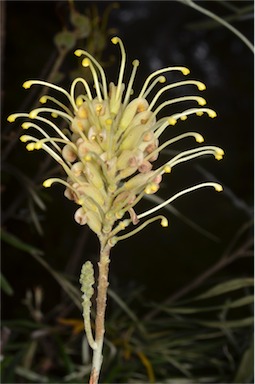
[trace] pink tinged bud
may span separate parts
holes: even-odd
[[[144,142],[148,142],[152,140],[154,137],[154,133],[152,132],[146,132],[143,136],[143,140]]]
[[[78,224],[83,225],[87,224],[87,220],[85,211],[84,211],[83,207],[81,207],[77,210],[76,211],[74,217],[75,220]]]
[[[62,150],[62,155],[65,160],[69,162],[74,162],[76,160],[77,156],[72,147],[67,144],[67,145],[64,146]]]
[[[152,169],[152,165],[149,161],[145,160],[144,160],[142,164],[138,167],[138,171],[142,173],[146,173],[150,171]]]
[[[144,150],[144,155],[146,156],[154,152],[158,147],[158,139],[154,140],[150,143],[151,144],[145,145],[148,143],[143,142],[140,146],[140,148]],[[151,162],[157,160],[159,153],[156,152],[151,156],[147,159]]]
[[[145,152],[148,154],[152,153],[158,146],[156,141],[155,141],[153,142],[152,142],[148,145],[145,147]]]
[[[159,174],[154,178],[153,177],[153,182],[157,184],[161,184],[160,183],[162,180],[162,176],[163,175]]]
[[[150,162],[153,162],[157,160],[159,155],[158,154],[157,152],[156,154],[152,155],[149,159]]]
[[[128,167],[133,167],[137,169],[140,164],[142,163],[143,159],[143,155],[142,151],[138,150],[123,150],[117,160],[117,169],[120,170],[124,169]]]
[[[133,152],[133,156],[130,158],[129,163],[130,166],[134,166],[137,167],[141,165],[144,159],[144,156],[142,151],[138,149],[134,151]]]
[[[74,194],[69,188],[66,188],[64,192],[64,196],[70,200],[74,200],[75,199]]]

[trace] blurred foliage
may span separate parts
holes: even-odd
[[[253,345],[252,341],[253,317],[253,278],[238,278],[229,280],[218,281],[200,294],[179,300],[167,305],[149,303],[145,305],[142,289],[126,289],[120,292],[120,296],[109,290],[111,316],[107,316],[106,325],[107,329],[103,373],[104,382],[131,383],[159,382],[166,383],[220,383],[224,382],[243,383],[252,382],[253,372]],[[2,365],[2,379],[4,383],[23,382],[54,382],[79,383],[87,379],[90,371],[90,359],[87,342],[84,336],[82,317],[64,317],[66,302],[54,307],[47,313],[43,312],[44,291],[38,286],[33,290],[28,290],[23,302],[29,313],[29,317],[2,321],[3,358]],[[79,288],[66,277],[62,276],[47,265],[47,269],[56,277],[63,288],[67,286],[79,297]],[[245,235],[245,244],[241,244],[238,249],[231,252],[238,252],[240,257],[250,256],[249,250],[250,246]],[[5,235],[5,240],[18,246],[35,255],[34,249]],[[144,315],[136,317],[136,310]],[[72,303],[77,304],[75,298]]]
[[[252,247],[253,241],[252,223],[251,130],[251,83],[248,69],[252,67],[251,53],[239,38],[223,29],[217,22],[184,5],[199,5],[193,1],[167,2],[76,2],[71,0],[56,2],[1,2],[2,14],[2,54],[4,79],[3,84],[3,118],[16,110],[33,109],[41,95],[47,93],[47,89],[35,91],[29,97],[16,88],[27,78],[37,77],[66,86],[76,75],[88,77],[88,73],[69,57],[76,48],[84,48],[104,64],[110,75],[114,75],[115,58],[108,46],[109,37],[118,31],[125,41],[130,57],[141,55],[145,74],[156,68],[177,63],[193,67],[197,76],[208,85],[209,97],[220,116],[220,129],[214,135],[208,130],[210,139],[226,149],[225,167],[221,164],[214,168],[206,161],[204,167],[195,165],[180,175],[185,181],[209,177],[223,183],[225,192],[223,198],[198,197],[176,207],[168,207],[173,223],[169,237],[158,232],[156,226],[117,249],[113,256],[106,324],[106,338],[102,379],[104,383],[171,383],[175,384],[206,383],[251,383],[253,379]],[[85,258],[97,262],[97,242],[88,230],[75,225],[72,220],[72,208],[57,189],[48,193],[42,190],[41,182],[50,175],[60,172],[51,159],[37,153],[32,160],[19,143],[20,127],[11,128],[3,123],[2,146],[2,190],[3,200],[2,223],[2,274],[1,383],[81,383],[89,378],[91,356],[84,334],[78,281],[79,269]],[[205,1],[198,4],[229,23],[234,23],[237,29],[250,41],[253,1]],[[164,195],[176,183],[178,187],[182,181],[174,176],[170,183],[161,189]],[[30,33],[38,27],[43,29],[37,34]]]

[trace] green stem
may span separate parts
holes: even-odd
[[[106,242],[101,240],[100,260],[98,264],[99,272],[98,278],[97,297],[97,303],[95,325],[95,337],[96,347],[93,351],[93,355],[92,364],[91,374],[89,384],[97,384],[99,378],[103,357],[102,352],[104,339],[105,327],[104,325],[105,321],[105,316],[107,293],[107,289],[109,284],[108,279],[109,266],[110,258],[109,259],[110,251],[110,246]]]
[[[195,3],[191,0],[178,0],[185,4],[195,9],[211,18],[215,20],[234,33],[239,39],[243,41],[250,50],[254,53],[254,47],[252,43],[239,31],[225,20],[212,12],[202,7]]]

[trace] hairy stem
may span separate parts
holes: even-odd
[[[109,264],[110,260],[109,258],[110,250],[110,246],[101,241],[100,260],[98,264],[99,272],[98,278],[97,297],[97,303],[95,325],[95,341],[97,346],[93,351],[93,356],[91,374],[89,384],[97,384],[98,382],[101,367],[103,358],[102,352],[103,346],[104,337],[105,329],[104,325],[105,321],[105,316],[107,293],[107,289],[109,284],[108,280]]]

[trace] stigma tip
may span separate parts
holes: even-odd
[[[168,227],[168,221],[164,216],[161,221],[161,226],[164,227]]]
[[[77,49],[74,53],[74,55],[77,55],[75,56],[80,57],[82,55],[83,51],[81,49]]]
[[[51,187],[51,186],[53,182],[51,179],[48,179],[43,182],[43,186],[46,188]]]
[[[119,38],[116,36],[112,38],[111,41],[113,44],[117,44],[119,42]]]
[[[22,86],[24,87],[22,88],[29,89],[31,87],[32,83],[31,81],[27,81],[25,82],[24,82]]]
[[[182,71],[183,75],[187,75],[191,72],[190,71],[188,68],[184,67],[183,67],[181,71]]]
[[[222,185],[216,183],[214,186],[215,190],[218,192],[224,191],[223,190],[223,189]]]
[[[12,114],[8,116],[7,121],[10,122],[14,122],[16,119],[16,115],[14,114]]]

